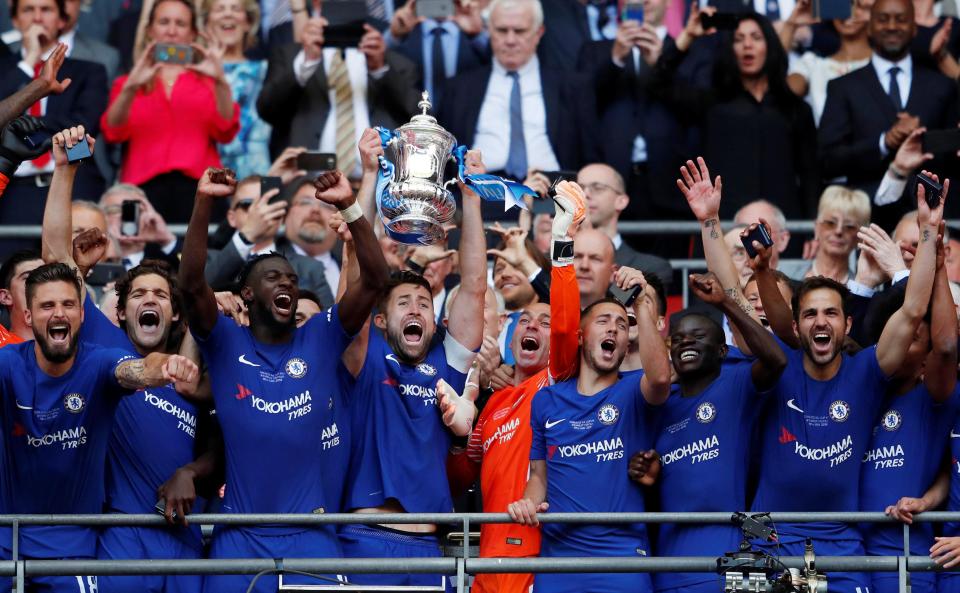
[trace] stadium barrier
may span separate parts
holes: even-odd
[[[287,572],[303,572],[321,574],[433,573],[456,575],[457,593],[466,593],[467,576],[483,573],[717,572],[717,559],[713,557],[658,557],[478,558],[470,556],[470,538],[464,538],[461,555],[454,557],[424,558],[207,559],[191,560],[25,560],[18,557],[18,531],[24,525],[161,526],[166,524],[162,516],[149,514],[102,514],[98,515],[0,515],[0,525],[11,527],[12,560],[0,561],[0,576],[14,577],[18,591],[24,591],[24,578],[36,576],[136,575],[182,574],[230,574],[271,575]],[[201,525],[243,525],[400,524],[431,523],[454,525],[469,535],[471,526],[512,522],[507,513],[395,513],[391,514],[197,514],[186,517],[190,522]],[[816,569],[828,574],[832,572],[898,572],[900,593],[908,593],[908,573],[940,570],[928,556],[909,556],[910,525],[903,525],[903,556],[816,556]],[[592,524],[640,523],[711,524],[730,524],[732,513],[712,512],[708,513],[548,513],[539,516],[541,523]],[[845,523],[897,523],[880,512],[819,513],[813,512],[770,513],[770,523],[840,522]],[[914,522],[960,522],[960,512],[929,512],[914,516]],[[349,591],[400,591],[396,588],[323,587],[312,590]],[[804,557],[780,557],[786,568],[804,567]]]

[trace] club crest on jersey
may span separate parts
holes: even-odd
[[[80,393],[71,393],[64,397],[64,408],[69,412],[75,414],[80,413],[83,409],[85,405],[85,399]]]
[[[306,362],[299,358],[293,358],[288,360],[285,366],[285,371],[291,378],[298,379],[304,377],[307,372],[308,367]]]
[[[902,416],[897,410],[889,410],[883,415],[882,424],[883,428],[888,431],[894,431],[898,429],[902,422]]]
[[[850,411],[850,406],[844,400],[837,400],[830,405],[829,412],[829,417],[836,422],[844,422],[848,419]]]
[[[600,422],[606,425],[612,425],[619,419],[620,413],[617,407],[612,404],[606,404],[600,408],[597,415]]]
[[[699,405],[696,411],[697,420],[702,423],[710,423],[716,416],[716,408],[711,402],[705,402]]]
[[[436,368],[429,364],[425,363],[421,363],[415,368],[418,372],[430,377],[435,376],[437,372]]]

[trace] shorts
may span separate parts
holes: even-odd
[[[471,593],[531,593],[534,580],[534,574],[510,573],[490,573],[488,574],[480,574],[476,576],[470,589]]]
[[[325,527],[290,533],[276,534],[265,534],[263,528],[251,529],[231,527],[215,530],[209,558],[342,558],[342,552],[333,528]],[[255,575],[206,575],[203,581],[203,593],[243,593],[249,586]],[[323,580],[297,575],[284,575],[284,583],[334,584],[346,582],[342,575],[321,575]],[[279,579],[276,574],[267,574],[260,577],[252,591],[258,593],[276,593]]]
[[[98,541],[97,558],[107,560],[148,559],[197,559],[202,557],[202,548],[199,540],[190,541],[194,536],[183,528],[179,532],[171,529],[129,526],[109,527],[101,533]],[[135,576],[102,576],[98,577],[99,593],[192,593],[198,591],[202,584],[202,575],[137,575]]]
[[[870,587],[872,579],[871,573],[850,572],[846,573],[828,572],[827,579],[829,593],[873,593]],[[861,540],[827,540],[813,538],[814,553],[818,556],[864,556],[865,552]],[[804,540],[786,543],[757,545],[768,553],[781,556],[804,556],[805,546]]]
[[[872,582],[870,588],[870,593],[899,593],[899,577],[897,573],[874,573],[872,577]],[[912,593],[935,593],[937,590],[936,583],[938,574],[930,572],[913,572],[909,573]]]
[[[377,526],[357,525],[345,525],[338,531],[345,558],[433,558],[442,556],[435,534],[417,535]],[[349,575],[348,579],[351,584],[364,585],[414,586],[447,587],[447,582],[454,580],[438,574],[402,573]]]
[[[650,575],[646,573],[598,573],[592,574],[570,573],[544,573],[535,575],[533,593],[609,593],[614,592],[651,593],[653,589]]]
[[[25,593],[98,593],[98,578],[94,576],[37,576],[25,578]],[[12,592],[15,586],[15,579],[4,577],[5,584],[0,587],[0,591]],[[59,558],[64,560],[68,559],[77,560],[90,560],[90,558]]]

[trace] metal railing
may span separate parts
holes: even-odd
[[[274,573],[280,571],[298,571],[321,574],[345,574],[408,573],[457,575],[457,592],[465,593],[467,576],[485,573],[682,572],[717,572],[716,557],[654,557],[470,558],[470,537],[464,537],[461,556],[429,558],[327,558],[152,560],[20,560],[18,550],[19,530],[24,526],[40,525],[129,526],[165,526],[164,518],[150,514],[104,514],[99,515],[0,515],[0,525],[12,526],[12,560],[0,562],[0,576],[15,577],[18,592],[24,590],[24,579],[33,576],[140,575],[186,574],[203,575]],[[200,514],[187,516],[190,522],[201,525],[291,525],[306,526],[350,524],[406,524],[429,523],[455,525],[469,535],[471,526],[512,522],[507,513],[395,513],[391,514]],[[937,571],[938,567],[930,557],[909,555],[910,525],[903,525],[903,556],[816,556],[817,570],[824,572],[898,572],[900,593],[907,593],[908,573]],[[644,523],[651,524],[730,524],[732,512],[674,513],[548,513],[539,516],[541,523],[588,524]],[[879,512],[824,513],[802,512],[770,513],[772,523],[840,522],[845,523],[899,523]],[[960,512],[929,512],[913,516],[916,523],[960,521]],[[803,557],[780,557],[784,565],[790,568],[803,568]]]

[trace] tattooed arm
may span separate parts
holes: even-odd
[[[184,356],[159,353],[152,353],[141,359],[124,360],[116,367],[115,376],[119,384],[123,387],[130,390],[137,390],[165,385],[174,382],[190,382],[195,380],[198,373],[197,365]]]

